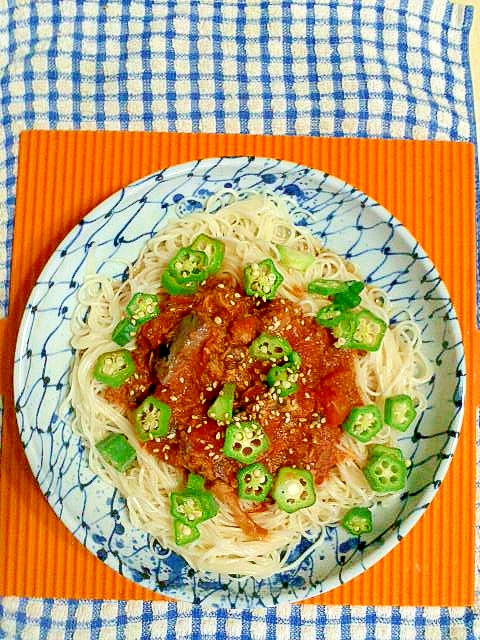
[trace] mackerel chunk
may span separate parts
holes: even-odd
[[[161,360],[157,368],[157,372],[160,383],[167,385],[175,378],[180,378],[184,374],[189,373],[189,365],[194,359],[198,359],[204,344],[208,336],[208,330],[207,326],[199,321],[196,315],[192,313],[183,318],[179,324],[174,334],[173,339],[169,347],[169,352],[167,357]]]

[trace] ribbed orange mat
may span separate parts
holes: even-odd
[[[48,257],[70,228],[111,193],[138,178],[166,166],[204,157],[226,155],[254,155],[281,158],[303,163],[341,177],[384,205],[413,233],[436,264],[452,296],[462,326],[469,375],[465,419],[458,447],[447,477],[427,513],[402,542],[372,569],[345,585],[307,602],[321,604],[403,605],[473,605],[474,585],[475,409],[479,404],[478,364],[479,336],[475,323],[474,146],[464,143],[248,136],[234,135],[97,132],[55,132],[29,131],[21,135],[14,237],[10,313],[7,320],[0,323],[2,354],[0,365],[0,388],[6,398],[0,465],[0,595],[109,599],[163,599],[120,576],[83,548],[55,516],[32,476],[20,442],[12,404],[12,373],[15,339],[23,309],[31,289]]]

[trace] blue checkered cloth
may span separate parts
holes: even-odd
[[[9,0],[0,4],[0,98],[2,123],[0,136],[0,312],[6,313],[15,198],[15,183],[19,132],[29,128],[182,131],[400,138],[475,141],[473,103],[468,54],[468,39],[473,11],[444,0],[177,0],[138,1]],[[313,638],[340,639],[393,638],[480,638],[480,621],[474,609],[292,606],[242,611],[210,610],[182,603],[68,601],[5,597],[0,600],[0,638],[50,639],[65,638],[177,638]]]
[[[86,640],[92,638],[100,640],[188,640],[315,640],[396,640],[467,640],[480,638],[480,620],[472,610],[461,608],[380,607],[292,605],[280,605],[275,608],[240,610],[205,609],[185,603],[167,603],[132,601],[104,601],[86,602],[7,598],[0,605],[0,638],[34,640]]]

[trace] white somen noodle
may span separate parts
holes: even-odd
[[[276,294],[298,304],[306,315],[314,315],[327,300],[306,294],[306,283],[317,278],[349,280],[362,278],[352,264],[325,248],[303,228],[295,227],[292,221],[290,202],[284,198],[265,193],[235,192],[228,190],[214,196],[206,203],[203,210],[172,222],[148,242],[137,260],[129,268],[126,281],[114,281],[97,274],[89,274],[79,292],[79,303],[72,321],[72,345],[75,350],[70,399],[75,412],[74,428],[81,436],[87,447],[90,469],[104,480],[117,488],[126,501],[132,524],[149,533],[163,546],[179,552],[194,569],[264,578],[287,568],[290,552],[304,534],[313,541],[312,547],[321,543],[323,526],[337,522],[351,506],[373,504],[378,498],[368,484],[361,470],[367,459],[368,447],[345,433],[340,439],[341,460],[316,491],[317,499],[313,506],[288,514],[274,504],[268,504],[265,510],[250,516],[270,532],[265,540],[251,540],[242,531],[225,505],[221,505],[218,515],[200,525],[201,537],[193,543],[181,546],[175,544],[169,507],[169,494],[180,487],[184,477],[183,472],[153,456],[138,442],[126,411],[107,402],[102,396],[103,385],[91,377],[98,356],[119,347],[111,339],[112,331],[122,317],[126,304],[136,292],[153,293],[163,297],[159,279],[168,262],[181,246],[187,246],[200,233],[221,239],[226,247],[222,270],[242,283],[244,264],[270,257],[278,263],[277,243],[315,255],[315,262],[304,272],[278,267],[285,279]],[[426,407],[421,385],[431,377],[431,368],[422,353],[419,330],[413,321],[407,319],[389,326],[379,350],[356,359],[356,379],[363,401],[382,407],[385,397],[397,394],[410,394],[420,412]],[[136,450],[138,463],[123,474],[105,462],[94,445],[111,432],[124,433]],[[388,322],[394,313],[385,293],[374,287],[366,286],[361,294],[361,305]],[[395,436],[387,425],[369,443],[395,444]],[[133,341],[125,348],[135,348]]]

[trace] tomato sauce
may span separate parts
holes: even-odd
[[[236,474],[241,465],[222,453],[225,428],[209,418],[207,412],[225,382],[235,382],[234,411],[245,419],[258,421],[268,436],[270,446],[260,459],[273,475],[281,466],[297,466],[311,471],[317,483],[321,483],[338,460],[338,444],[341,434],[341,425],[353,406],[362,403],[355,379],[354,360],[358,356],[356,352],[335,348],[330,332],[302,313],[298,305],[283,299],[261,302],[245,295],[232,278],[224,276],[209,279],[198,294],[190,296],[167,296],[160,305],[160,315],[147,323],[140,330],[135,351],[136,373],[118,389],[109,389],[108,398],[133,410],[148,395],[154,395],[169,406],[172,412],[170,431],[166,438],[150,441],[145,446],[159,458],[183,470],[201,474],[209,484],[223,483],[236,488]],[[264,377],[273,363],[251,359],[248,346],[261,332],[285,338],[301,358],[297,391],[284,399],[272,395]]]

